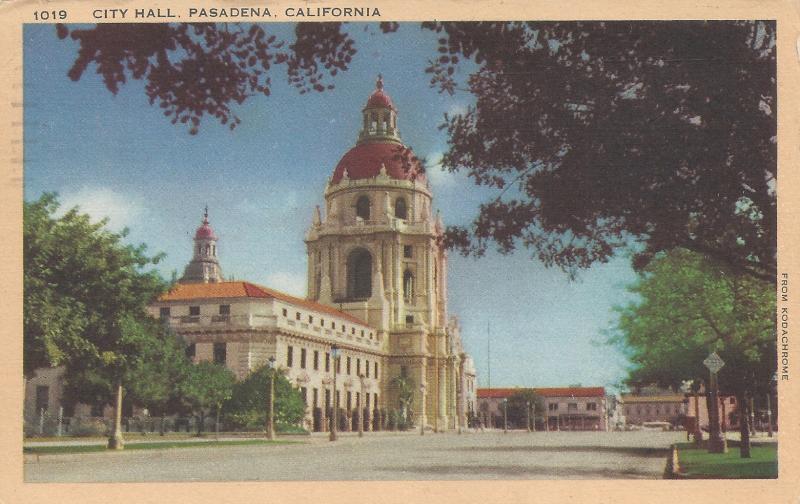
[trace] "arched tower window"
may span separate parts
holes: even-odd
[[[403,292],[405,300],[409,300],[413,299],[414,293],[414,278],[412,272],[408,270],[406,270],[403,275]]]
[[[347,292],[348,298],[354,299],[361,298],[367,298],[371,296],[372,276],[372,258],[370,253],[366,250],[362,248],[358,248],[350,253],[347,260]]]
[[[407,219],[407,214],[408,214],[406,202],[404,198],[398,197],[395,203],[395,217],[402,219]]]
[[[368,196],[363,195],[358,198],[356,205],[356,215],[361,218],[365,220],[369,220],[370,216],[370,201]]]

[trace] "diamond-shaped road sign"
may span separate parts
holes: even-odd
[[[725,364],[723,360],[719,356],[716,352],[712,352],[702,363],[713,373],[717,373]]]

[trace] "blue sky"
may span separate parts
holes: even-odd
[[[480,203],[495,194],[489,189],[475,187],[464,175],[444,173],[434,163],[446,149],[446,133],[437,129],[445,112],[463,110],[470,102],[469,94],[443,95],[430,88],[423,68],[436,51],[436,36],[413,24],[403,25],[398,33],[386,36],[371,25],[349,24],[359,50],[349,71],[337,75],[333,91],[302,96],[285,84],[282,74],[274,73],[271,97],[252,98],[236,110],[243,123],[233,132],[209,119],[195,136],[165,119],[158,107],[149,106],[141,82],[131,81],[115,96],[106,90],[92,66],[77,83],[66,76],[78,48],[74,41],[57,39],[53,25],[26,25],[24,34],[25,118],[25,199],[35,199],[44,191],[57,191],[66,207],[77,205],[96,218],[109,217],[112,230],[130,227],[129,241],[147,244],[150,251],[167,253],[160,270],[168,277],[175,269],[180,275],[191,254],[191,238],[202,217],[203,206],[208,203],[211,222],[219,237],[219,255],[225,276],[249,280],[301,296],[305,294],[306,255],[302,236],[310,223],[314,206],[322,204],[324,186],[341,156],[354,145],[360,122],[360,112],[380,72],[399,112],[398,125],[405,142],[434,165],[428,169],[436,204],[447,224],[468,224]],[[599,344],[613,314],[610,308],[631,299],[624,287],[636,278],[625,257],[583,272],[572,282],[561,270],[545,268],[522,249],[507,257],[492,252],[477,260],[450,253],[449,310],[460,317],[466,347],[475,359],[481,387],[487,381],[487,326],[491,324],[491,386],[555,386],[573,384],[611,386],[624,377],[625,359],[615,350]],[[273,25],[269,30],[279,35],[291,33],[291,25]]]

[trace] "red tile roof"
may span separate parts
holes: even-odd
[[[176,284],[170,291],[159,298],[160,302],[171,301],[180,301],[200,299],[235,298],[255,298],[276,299],[283,302],[318,312],[326,313],[333,316],[339,317],[354,323],[366,326],[367,324],[358,318],[329,306],[295,297],[279,291],[245,281],[228,281],[230,282]]]
[[[537,394],[543,397],[605,397],[605,390],[603,387],[556,387],[552,388],[533,388],[532,390]],[[532,389],[528,388],[479,388],[477,391],[477,398],[506,398],[518,392]]]

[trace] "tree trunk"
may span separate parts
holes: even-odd
[[[159,433],[160,436],[164,436],[165,434],[165,417],[162,413],[160,424]]]
[[[751,450],[749,418],[749,405],[745,394],[741,393],[736,395],[740,410],[739,412],[740,424],[740,458],[751,458]]]
[[[215,433],[215,439],[219,441],[219,437],[220,415],[220,406],[218,403],[216,406]]]
[[[114,412],[114,424],[112,433],[108,441],[108,449],[120,450],[124,448],[124,443],[121,424],[122,406],[122,394],[123,396],[122,381],[120,377],[116,381],[116,396]]]

